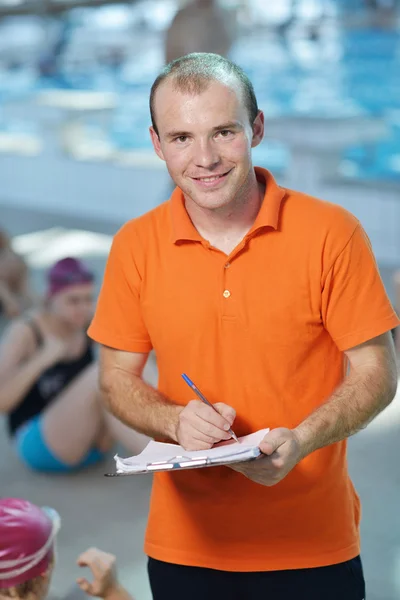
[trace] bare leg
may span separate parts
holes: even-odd
[[[137,455],[144,449],[151,439],[143,434],[138,433],[120,421],[109,413],[105,413],[108,432],[114,440],[121,444],[129,455]]]
[[[65,464],[74,465],[80,462],[95,443],[103,428],[103,419],[98,386],[98,365],[94,363],[89,366],[66,387],[46,410],[43,417],[43,433],[49,449]]]
[[[110,450],[114,442],[120,442],[130,454],[138,454],[147,444],[150,439],[129,428],[105,411],[98,386],[98,363],[93,363],[84,370],[57,398],[44,413],[43,422],[43,431],[46,442],[51,451],[64,463],[70,465],[76,465],[84,458],[90,448],[95,447],[103,451]]]

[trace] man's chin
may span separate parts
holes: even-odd
[[[190,195],[190,198],[194,204],[201,208],[205,209],[214,210],[221,208],[229,204],[230,200],[226,194],[217,193],[210,193],[196,194]]]

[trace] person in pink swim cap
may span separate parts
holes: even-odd
[[[55,510],[47,507],[41,508],[25,500],[16,498],[2,498],[0,502],[0,600],[12,598],[19,600],[44,600],[47,595],[55,562],[55,551],[56,537],[60,527],[60,518]],[[118,583],[115,565],[115,556],[92,547],[82,554],[77,561],[80,566],[89,567],[94,578],[92,582],[80,577],[77,582],[81,589],[89,595],[99,597],[105,600],[133,600],[126,590]]]
[[[72,257],[66,257],[53,265],[47,272],[45,297],[43,305],[11,323],[3,338],[0,348],[0,413],[6,413],[9,434],[18,456],[25,465],[34,470],[51,473],[66,473],[100,463],[117,440],[133,454],[139,453],[148,440],[122,424],[104,410],[98,385],[98,367],[95,357],[95,344],[87,337],[86,330],[93,314],[95,289],[93,273],[84,262]]]

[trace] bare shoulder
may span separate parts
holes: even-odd
[[[12,321],[6,328],[1,338],[1,349],[4,351],[14,351],[19,350],[18,354],[22,354],[25,359],[34,352],[36,346],[34,333],[29,323],[36,318],[36,312],[32,311],[23,316]]]

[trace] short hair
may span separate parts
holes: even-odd
[[[20,600],[28,599],[33,595],[37,595],[41,592],[43,584],[43,576],[38,576],[25,582],[19,584],[14,587],[5,589],[0,589],[0,595],[1,595],[7,598],[12,598]]]
[[[185,93],[199,94],[206,90],[212,81],[217,81],[229,84],[230,80],[238,81],[242,90],[251,125],[253,124],[258,112],[258,104],[252,83],[244,71],[237,65],[219,54],[205,53],[192,53],[171,61],[166,65],[153,83],[150,94],[150,110],[152,125],[157,135],[159,135],[155,117],[154,103],[156,91],[165,80],[172,79],[175,88]]]

